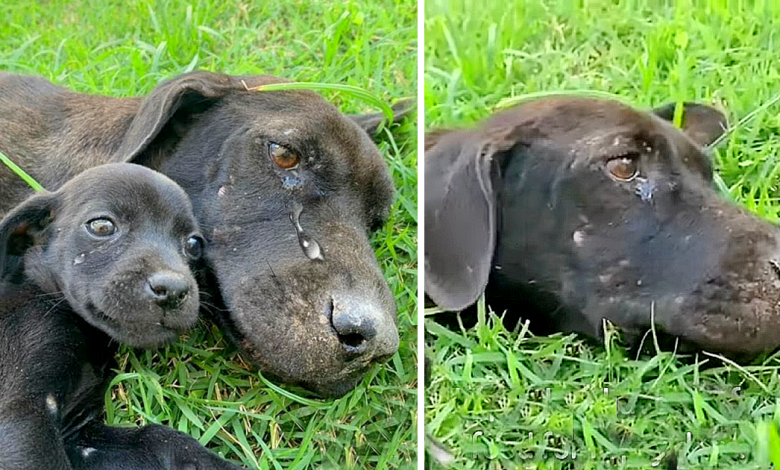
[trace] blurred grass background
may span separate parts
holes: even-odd
[[[299,81],[347,84],[365,88],[388,102],[416,95],[417,4],[415,0],[346,1],[337,3],[319,0],[278,2],[218,0],[180,1],[97,0],[20,2],[7,0],[0,2],[0,70],[39,75],[81,92],[126,96],[145,94],[161,81],[196,68],[235,74],[272,74]],[[109,423],[121,425],[160,423],[182,430],[223,455],[250,468],[273,469],[333,468],[412,469],[416,458],[416,216],[416,126],[412,118],[380,136],[379,148],[387,159],[398,190],[390,221],[373,239],[376,252],[399,306],[400,350],[387,364],[373,369],[355,391],[334,402],[307,398],[265,382],[232,348],[213,325],[205,324],[169,348],[155,352],[121,349],[119,373],[106,404]],[[343,112],[377,112],[349,97],[325,93]]]
[[[451,331],[428,319],[425,323],[433,365],[431,383],[426,390],[426,429],[452,453],[452,468],[485,469],[596,469],[628,468],[769,469],[770,437],[780,446],[774,424],[780,422],[780,353],[743,368],[723,363],[707,355],[682,361],[670,351],[636,359],[620,346],[617,333],[609,335],[602,344],[593,344],[573,335],[534,337],[524,331],[508,331],[482,307],[477,327]],[[775,102],[780,91],[777,54],[780,29],[780,3],[767,1],[546,1],[479,2],[471,0],[427,0],[425,8],[425,111],[427,128],[468,125],[492,113],[502,101],[537,92],[593,90],[612,93],[642,109],[684,99],[713,104],[727,111],[732,125],[752,114],[713,154],[721,190],[761,216],[777,222],[780,208],[778,185],[780,167],[779,106]]]

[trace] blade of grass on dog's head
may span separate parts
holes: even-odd
[[[620,96],[610,93],[596,90],[578,89],[573,90],[547,91],[529,93],[500,100],[496,106],[496,109],[502,109],[511,107],[527,101],[535,100],[540,98],[571,95],[607,99],[618,101],[628,104],[625,99]]]
[[[12,161],[5,155],[0,151],[0,160],[13,172],[29,185],[33,189],[37,192],[45,190],[44,188],[32,177]]]
[[[289,83],[278,83],[256,86],[258,87],[246,87],[250,91],[273,91],[296,90],[327,91],[336,91],[348,94],[380,109],[383,114],[391,121],[393,120],[393,111],[391,107],[381,99],[375,95],[361,88],[353,86],[340,84],[314,83],[301,82],[293,82]]]

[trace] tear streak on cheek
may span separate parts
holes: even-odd
[[[637,182],[636,188],[636,193],[643,202],[649,203],[652,202],[653,196],[656,191],[657,187],[653,181],[648,179],[642,179]]]

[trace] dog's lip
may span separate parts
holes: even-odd
[[[109,327],[112,331],[116,331],[120,329],[120,325],[119,322],[107,315],[92,302],[91,301],[86,304],[85,308],[96,321]]]
[[[89,301],[85,307],[88,312],[97,323],[111,332],[118,332],[123,331],[121,323],[108,315],[93,302]],[[157,333],[161,330],[166,333],[178,334],[181,330],[165,325],[163,318],[161,321],[147,325],[147,328],[157,327],[158,331],[149,331],[150,334]]]

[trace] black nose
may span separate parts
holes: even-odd
[[[334,308],[332,300],[330,307],[332,309],[331,322],[338,336],[339,341],[346,352],[351,355],[359,355],[365,353],[369,344],[377,335],[377,330],[374,320],[359,309],[342,311],[338,308]]]
[[[188,281],[183,275],[171,272],[159,272],[151,276],[147,281],[146,289],[149,297],[164,309],[173,309],[180,306],[189,293],[190,285]]]

